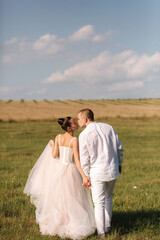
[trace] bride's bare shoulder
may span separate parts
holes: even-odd
[[[55,142],[58,142],[60,137],[59,133],[55,138]]]

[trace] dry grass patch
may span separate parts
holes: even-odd
[[[84,100],[80,99],[76,100],[67,100],[63,101],[59,100],[50,101],[46,99],[42,101],[38,101],[34,100],[30,101],[25,101],[21,99],[20,101],[15,101],[11,100],[5,101],[0,101],[0,121],[8,121],[13,122],[11,121],[48,120],[52,120],[70,115],[71,116],[76,117],[79,110],[83,108],[89,108],[93,110],[96,118],[109,117],[133,118],[138,117],[153,117],[155,116],[160,117],[160,99],[143,99],[109,100],[102,99],[100,100]]]

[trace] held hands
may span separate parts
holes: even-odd
[[[90,190],[91,186],[91,181],[89,177],[85,176],[83,178],[83,182],[82,186],[89,190]]]

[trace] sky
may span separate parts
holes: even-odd
[[[160,98],[160,0],[45,0],[0,0],[0,100],[6,100],[10,99],[17,100],[23,99],[28,100],[41,100],[46,99],[50,100],[83,99],[111,99],[146,98]]]

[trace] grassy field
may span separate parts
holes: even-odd
[[[114,205],[113,210],[112,229],[111,233],[107,236],[107,240],[124,240],[128,239],[135,240],[156,240],[160,239],[159,227],[160,217],[160,153],[159,149],[160,137],[160,118],[147,118],[116,118],[100,119],[106,121],[114,127],[118,134],[123,144],[124,150],[124,161],[122,173],[116,184],[113,201]],[[0,122],[1,131],[0,144],[1,153],[0,168],[0,235],[2,240],[42,240],[59,239],[58,237],[42,236],[39,231],[39,228],[35,221],[35,208],[30,202],[28,197],[22,193],[29,173],[34,164],[49,140],[54,138],[61,131],[56,122],[28,122],[6,123]],[[95,234],[88,239],[99,239]],[[80,128],[74,135],[79,136]]]

